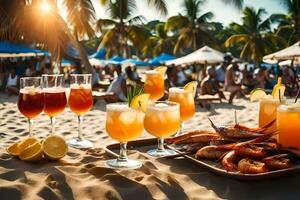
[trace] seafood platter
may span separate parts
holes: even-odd
[[[259,128],[251,128],[243,125],[237,124],[226,126],[219,126],[214,124],[212,120],[209,120],[214,131],[202,131],[198,130],[189,132],[185,134],[175,137],[166,139],[168,148],[175,150],[179,154],[176,156],[183,156],[188,159],[217,174],[227,176],[238,179],[247,180],[256,180],[276,177],[297,172],[300,172],[300,148],[283,147],[277,142],[276,138],[277,132],[270,132],[269,128],[275,123],[275,120],[263,127]]]

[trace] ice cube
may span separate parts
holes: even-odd
[[[180,119],[180,113],[177,111],[169,111],[171,112],[167,112],[165,113],[165,117],[166,117],[168,121],[173,122],[179,121]]]
[[[155,105],[155,107],[160,108],[165,108],[169,106],[163,103],[159,103]]]
[[[157,111],[156,116],[160,124],[161,123],[163,124],[167,123],[167,120],[164,112],[158,112]]]
[[[109,113],[107,113],[106,120],[107,123],[112,124],[113,122],[113,114]]]
[[[122,112],[119,116],[119,120],[120,120],[122,124],[127,125],[129,125],[133,123],[136,119],[136,113],[131,111],[127,112]]]

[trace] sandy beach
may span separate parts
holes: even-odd
[[[298,188],[300,181],[299,176],[289,176],[278,179],[263,181],[253,184],[246,183],[215,175],[182,158],[174,159],[154,159],[144,153],[133,150],[129,150],[129,157],[138,159],[143,162],[143,168],[136,170],[128,170],[116,171],[105,168],[104,160],[110,158],[105,153],[102,147],[115,142],[106,135],[104,126],[105,120],[105,102],[98,102],[92,111],[84,119],[84,136],[95,143],[95,148],[86,151],[70,148],[67,156],[59,162],[50,162],[42,161],[38,163],[26,163],[7,154],[4,148],[16,141],[27,136],[27,123],[25,119],[19,112],[16,105],[17,98],[0,95],[0,142],[1,146],[0,161],[0,199],[105,199],[225,199],[275,199],[284,193],[286,199],[296,198],[295,194],[299,193]],[[194,118],[185,124],[185,130],[206,129],[210,128],[208,123],[207,116],[217,123],[225,124],[234,122],[234,110],[237,111],[239,122],[256,127],[258,111],[258,103],[251,103],[246,99],[236,99],[233,106],[226,103],[216,103],[212,105],[212,109],[208,111],[199,108]],[[67,109],[64,113],[57,118],[56,134],[62,135],[67,139],[77,135],[77,117]],[[43,114],[35,120],[35,135],[42,138],[49,134],[50,128],[49,118]],[[151,136],[144,132],[141,138],[150,138]]]

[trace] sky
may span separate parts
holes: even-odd
[[[220,0],[206,0],[206,2],[201,9],[202,13],[210,11],[214,13],[215,17],[214,17],[213,21],[217,21],[227,25],[232,22],[241,22],[241,11],[235,8],[231,5],[226,5]],[[183,0],[166,0],[168,8],[168,16],[162,16],[157,13],[154,8],[149,8],[145,0],[136,0],[137,4],[137,13],[134,15],[143,15],[149,21],[158,19],[161,20],[165,20],[169,17],[175,15],[179,13],[184,13],[184,9],[182,5]],[[283,7],[279,2],[279,0],[244,0],[246,6],[250,6],[256,8],[256,9],[261,8],[265,8],[269,14],[276,13],[287,13]],[[98,0],[93,0],[93,3],[96,9],[97,17],[100,18],[109,18],[109,14],[107,13],[105,8],[101,7]]]

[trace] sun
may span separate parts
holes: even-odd
[[[43,1],[40,6],[41,11],[45,13],[49,12],[51,9],[51,7],[47,1]]]

